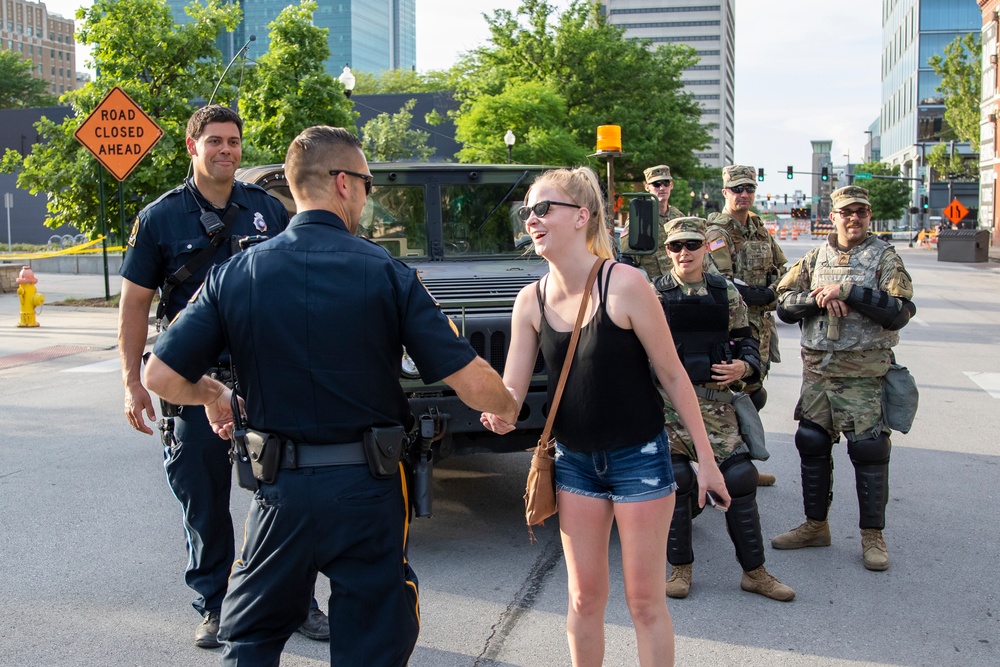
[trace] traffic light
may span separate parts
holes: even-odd
[[[793,166],[788,166],[787,169],[787,179],[791,179],[790,180],[794,178],[794,170]]]
[[[929,209],[929,203],[927,195],[922,195],[920,200],[921,204],[921,208],[923,212],[927,212]]]
[[[767,194],[766,197],[769,202],[771,198],[771,194]]]
[[[758,173],[757,180],[759,181],[763,181],[764,179],[764,171],[763,167],[758,169]]]
[[[824,181],[828,181],[829,179],[829,168],[827,167],[822,167],[821,170],[821,180]]]
[[[784,204],[788,205],[788,196],[786,193],[784,196]]]

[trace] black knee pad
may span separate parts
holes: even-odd
[[[829,457],[832,451],[833,442],[827,431],[818,425],[807,420],[800,420],[799,425],[794,437],[797,449],[802,457],[819,458]]]
[[[880,465],[889,463],[891,444],[887,433],[881,433],[878,437],[859,440],[848,439],[848,453],[854,465]]]
[[[765,388],[762,387],[751,393],[749,396],[757,411],[760,412],[766,404],[767,400],[767,392]]]
[[[738,454],[728,458],[720,467],[729,495],[734,498],[755,495],[757,490],[758,472],[747,454]]]
[[[677,495],[682,496],[687,495],[697,488],[697,482],[689,457],[672,452],[671,456],[674,478],[677,485]]]

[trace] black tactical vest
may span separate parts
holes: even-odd
[[[671,331],[678,355],[693,384],[712,383],[711,364],[732,360],[729,342],[729,311],[727,286],[725,278],[712,274],[704,274],[708,295],[700,296],[689,296],[684,294],[671,274],[654,282]]]

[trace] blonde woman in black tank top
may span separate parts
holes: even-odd
[[[666,545],[674,503],[674,484],[662,418],[649,371],[650,364],[692,438],[703,464],[698,473],[698,503],[704,505],[706,491],[711,491],[721,506],[728,506],[729,495],[714,459],[693,389],[676,353],[663,311],[642,272],[607,260],[601,271],[600,287],[593,288],[583,326],[593,329],[586,347],[582,336],[553,432],[558,442],[556,468],[560,529],[569,578],[568,642],[574,667],[601,666],[604,655],[604,615],[609,589],[608,548],[612,523],[618,523],[626,597],[636,631],[640,666],[673,665],[674,647],[673,630],[665,599]],[[533,183],[520,214],[537,254],[549,261],[549,272],[540,287],[536,282],[522,289],[515,302],[504,382],[520,407],[541,345],[550,372],[562,363],[557,351],[567,347],[559,341],[572,331],[588,274],[596,261],[613,258],[597,176],[588,167],[548,171]],[[660,466],[660,487],[625,497],[617,490],[576,489],[592,482],[592,470],[580,471],[579,461],[607,462],[609,476],[613,464],[625,455]],[[592,400],[607,384],[607,366],[622,356],[629,356],[630,399],[619,403],[621,415],[566,406],[568,402]],[[564,410],[575,420],[630,422],[619,431],[633,433],[660,430],[651,441],[617,442],[615,429],[598,436],[586,434],[600,431],[559,420]],[[488,429],[504,435],[516,427],[493,414],[483,413],[482,422]],[[615,479],[622,488],[641,488],[650,481],[643,479]],[[636,348],[646,356],[640,365],[635,364]],[[620,354],[622,345],[631,349]]]

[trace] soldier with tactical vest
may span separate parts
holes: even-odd
[[[787,262],[785,255],[759,217],[751,212],[756,190],[756,170],[753,166],[731,165],[723,168],[723,193],[726,203],[722,213],[711,213],[706,237],[711,260],[718,272],[733,281],[747,305],[753,338],[758,342],[762,364],[759,379],[743,387],[759,411],[765,405],[767,396],[763,383],[772,361],[780,362],[776,329],[772,314],[776,306],[775,289]],[[760,485],[767,486],[774,484],[775,478],[769,474],[760,474]]]
[[[679,209],[669,204],[669,200],[673,187],[673,181],[670,171],[670,167],[666,165],[658,165],[644,170],[644,189],[658,199],[658,218],[662,233],[666,230],[667,223],[684,215]],[[651,281],[658,277],[669,274],[671,265],[670,260],[661,245],[653,255],[634,256],[629,262],[645,271]],[[628,251],[627,232],[622,241],[622,252]]]
[[[892,348],[900,341],[898,332],[915,313],[911,279],[893,246],[868,232],[872,212],[867,189],[850,185],[832,192],[832,219],[836,231],[791,268],[778,285],[778,315],[783,321],[800,323],[804,382],[794,416],[800,423],[794,438],[800,457],[806,523],[771,540],[773,548],[784,549],[831,545],[831,535],[827,519],[832,496],[832,446],[843,432],[855,471],[864,566],[877,572],[889,568],[889,558],[883,536],[888,490],[888,471],[891,443],[882,415],[882,382],[893,359]]]
[[[696,217],[683,217],[668,222],[665,247],[673,265],[671,272],[653,282],[666,315],[678,353],[694,387],[713,451],[732,501],[726,513],[726,525],[743,572],[741,589],[785,602],[794,599],[795,591],[779,581],[764,568],[764,545],[756,499],[758,472],[752,461],[734,410],[732,384],[737,381],[754,382],[759,378],[761,363],[756,340],[751,335],[746,306],[734,284],[719,274],[704,273],[706,220]],[[673,469],[678,488],[668,542],[668,559],[672,571],[665,587],[668,597],[687,598],[692,580],[692,520],[697,508],[694,492],[697,488],[692,462],[699,460],[690,438],[669,400],[664,396],[665,425],[670,438]]]

